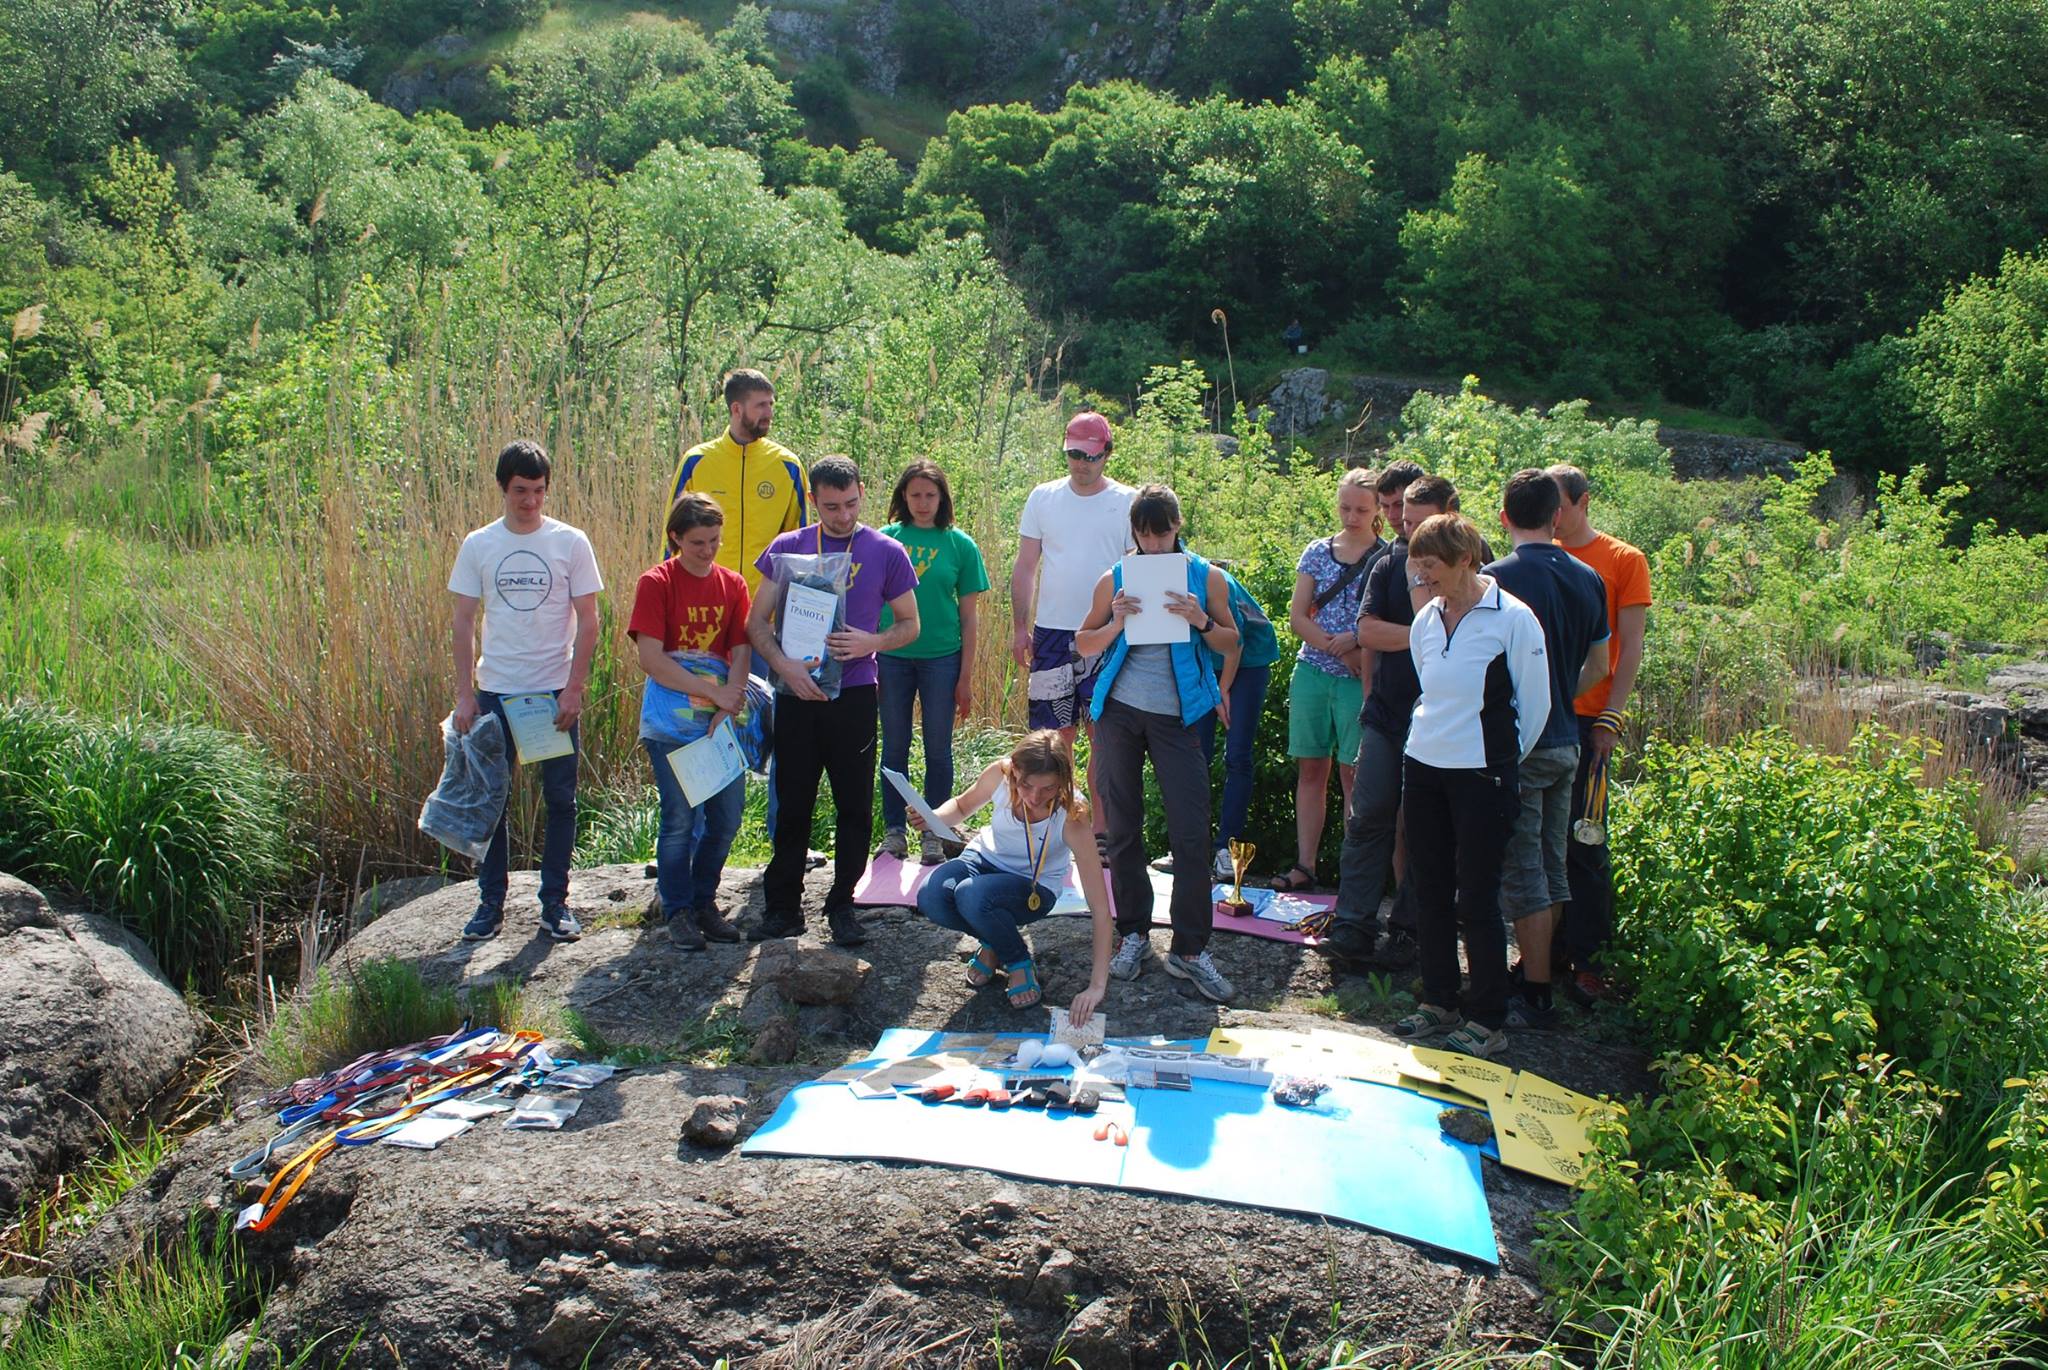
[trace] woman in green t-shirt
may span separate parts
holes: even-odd
[[[878,660],[883,766],[907,774],[914,703],[921,712],[925,762],[922,793],[934,808],[952,797],[954,784],[952,737],[955,718],[965,718],[972,705],[972,668],[977,644],[979,599],[990,587],[981,552],[972,538],[953,526],[953,502],[947,475],[934,461],[919,458],[904,469],[893,489],[883,534],[902,543],[918,575],[917,598],[920,627],[918,639],[900,651],[882,654]],[[880,788],[886,836],[880,852],[901,858],[907,855],[906,805],[886,781]],[[925,832],[921,845],[921,863],[934,866],[946,857],[938,837]],[[880,627],[885,632],[893,618],[885,608]]]

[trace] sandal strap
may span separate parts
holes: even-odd
[[[1034,964],[1030,958],[1021,961],[1007,964],[1002,968],[1007,972],[1022,972],[1024,978],[1021,983],[1006,985],[1005,994],[1013,999],[1028,994],[1041,994],[1041,987],[1036,977]]]

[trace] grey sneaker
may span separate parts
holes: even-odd
[[[1191,982],[1204,997],[1219,1003],[1229,1002],[1235,995],[1234,985],[1216,968],[1209,952],[1205,950],[1191,957],[1170,953],[1165,957],[1164,966],[1168,974]]]
[[[582,935],[580,921],[564,906],[543,907],[540,917],[541,929],[553,940],[561,942],[577,941]]]
[[[1122,937],[1108,969],[1108,974],[1114,979],[1126,981],[1135,980],[1140,974],[1145,959],[1151,949],[1149,935],[1142,933],[1130,933]]]
[[[1216,852],[1212,868],[1212,875],[1216,882],[1229,884],[1235,881],[1235,871],[1232,859],[1227,848],[1219,848]]]
[[[1445,1049],[1490,1060],[1505,1051],[1509,1036],[1504,1029],[1491,1029],[1469,1020],[1446,1036],[1442,1044]]]
[[[885,830],[885,836],[877,854],[894,857],[900,860],[906,858],[908,849],[908,833],[904,827],[892,827]]]
[[[1463,1027],[1465,1021],[1459,1011],[1442,1009],[1432,1005],[1425,1004],[1389,1026],[1388,1030],[1398,1037],[1416,1039],[1431,1037]]]
[[[924,832],[921,839],[920,864],[927,867],[939,865],[946,859],[941,839],[931,832]]]
[[[1506,1012],[1505,1026],[1523,1030],[1540,1031],[1554,1030],[1558,1024],[1558,1014],[1555,1008],[1540,1006],[1523,998],[1515,998],[1510,1003]]]

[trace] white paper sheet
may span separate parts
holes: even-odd
[[[380,1144],[413,1149],[433,1150],[450,1138],[459,1135],[475,1125],[472,1121],[448,1117],[431,1117],[423,1116],[414,1119],[380,1138]]]
[[[1192,633],[1192,624],[1167,610],[1166,591],[1186,593],[1188,561],[1184,552],[1126,556],[1122,561],[1122,590],[1140,600],[1142,610],[1124,620],[1123,631],[1126,641],[1134,645],[1170,644],[1186,642]]]
[[[779,644],[785,654],[800,661],[822,660],[827,655],[826,638],[831,631],[838,604],[838,595],[810,586],[791,582],[783,587],[785,603]]]
[[[964,838],[937,816],[921,795],[902,773],[883,767],[881,771],[882,776],[899,794],[910,808],[924,819],[928,829],[944,841],[959,843],[964,842]]]
[[[554,697],[547,693],[506,696],[501,701],[520,763],[529,764],[571,754],[574,748],[570,734],[555,727],[557,707]]]
[[[731,721],[728,717],[703,738],[670,751],[667,760],[691,806],[699,806],[721,793],[744,773],[746,763]]]

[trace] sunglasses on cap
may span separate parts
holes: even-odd
[[[1107,451],[1092,453],[1070,448],[1065,451],[1066,458],[1070,460],[1095,461],[1106,459]]]

